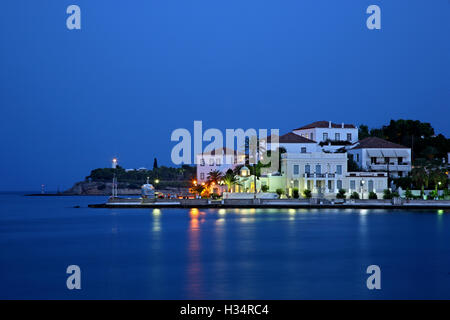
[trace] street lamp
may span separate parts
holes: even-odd
[[[154,182],[156,184],[158,184],[160,182],[159,179],[155,179]]]

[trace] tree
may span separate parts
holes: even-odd
[[[360,124],[358,131],[358,138],[361,140],[370,136],[369,129],[367,125]]]
[[[429,179],[428,173],[427,173],[425,168],[423,167],[415,167],[417,168],[413,168],[411,172],[412,180],[416,186],[417,187],[421,189],[421,194],[423,197],[424,191],[424,187],[428,187]]]
[[[389,189],[385,189],[383,192],[383,199],[388,200],[393,198],[393,195]]]
[[[340,189],[336,195],[336,198],[339,199],[345,199],[346,197],[346,191],[344,189]]]
[[[278,193],[278,195],[280,199],[283,194],[284,194],[284,190],[280,188],[276,189],[276,191],[277,195]]]
[[[308,199],[312,197],[312,193],[311,190],[307,189],[305,189],[304,188],[303,193],[304,198],[307,198]]]
[[[231,192],[233,186],[237,184],[238,184],[238,180],[237,180],[235,175],[232,173],[227,173],[222,179],[222,180],[227,186],[227,191],[230,192]]]
[[[293,198],[298,199],[299,197],[299,190],[298,188],[294,188],[293,191]]]
[[[269,188],[269,186],[267,185],[262,185],[261,188],[262,192],[268,192]]]
[[[354,192],[350,195],[350,199],[359,199],[360,198],[358,193],[356,191]]]
[[[369,199],[373,200],[378,198],[376,193],[372,191],[369,193]]]
[[[204,191],[205,187],[204,185],[196,185],[191,188],[193,192],[199,194],[197,195],[201,196],[201,193]]]
[[[153,170],[154,170],[158,169],[157,159],[155,156],[153,164]]]
[[[222,173],[218,170],[214,170],[210,172],[209,172],[207,176],[208,182],[210,184],[219,184],[223,177]]]

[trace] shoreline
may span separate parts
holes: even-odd
[[[325,204],[314,204],[302,202],[274,201],[267,203],[237,203],[230,202],[224,203],[220,202],[202,203],[194,201],[190,202],[184,201],[174,201],[172,202],[135,203],[131,202],[92,204],[88,205],[89,208],[130,209],[145,209],[164,208],[187,209],[195,208],[210,209],[236,209],[243,208],[247,209],[251,208],[258,209],[340,209],[390,209],[413,210],[424,210],[429,209],[448,210],[450,213],[450,200],[445,203],[408,203],[402,204],[380,203],[361,203]]]

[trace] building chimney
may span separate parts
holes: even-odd
[[[331,121],[329,121],[329,128],[331,128]]]
[[[342,123],[342,128],[344,128],[344,123]]]

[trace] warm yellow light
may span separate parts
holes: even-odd
[[[154,181],[156,185],[157,184],[159,183],[159,179],[155,179]]]

